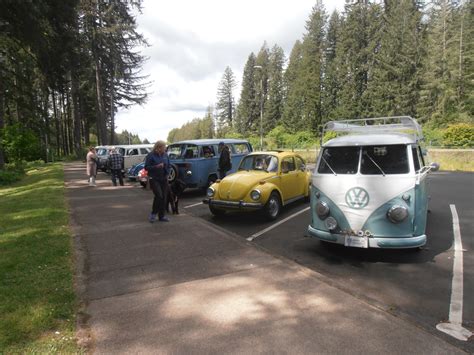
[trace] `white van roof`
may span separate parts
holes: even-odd
[[[412,135],[404,134],[359,134],[357,135],[350,135],[338,137],[330,140],[322,146],[326,147],[353,146],[383,145],[408,144],[412,144],[417,142]]]
[[[342,135],[321,145],[327,146],[358,145],[393,144],[402,144],[415,143],[423,139],[421,127],[414,119],[408,116],[394,116],[390,117],[368,118],[361,119],[330,121],[324,125],[321,140],[329,132],[333,132],[337,135]]]

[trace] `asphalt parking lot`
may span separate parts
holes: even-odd
[[[462,326],[472,332],[474,328],[474,280],[473,276],[474,264],[474,217],[474,173],[437,172],[430,175],[430,209],[427,228],[428,244],[420,250],[386,250],[347,248],[336,245],[327,245],[307,236],[306,232],[310,219],[309,203],[297,202],[284,208],[278,219],[269,223],[256,213],[236,213],[217,218],[211,215],[207,206],[201,203],[204,196],[201,190],[186,190],[180,202],[181,210],[210,222],[221,229],[257,244],[276,256],[287,258],[324,275],[328,283],[395,315],[409,321],[471,353],[474,353],[474,340],[460,341],[437,330],[436,325],[449,319],[451,306],[454,250],[453,216],[451,205],[453,205],[459,217],[459,224],[463,250],[463,302],[461,306]]]

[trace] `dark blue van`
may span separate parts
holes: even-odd
[[[169,176],[169,181],[173,182],[177,177],[186,183],[187,187],[192,188],[206,188],[218,178],[218,163],[219,157],[218,146],[220,142],[224,142],[225,145],[229,147],[232,163],[232,169],[227,174],[235,172],[238,168],[243,157],[252,152],[252,146],[248,141],[236,139],[201,139],[199,140],[189,140],[172,143],[167,147],[167,151],[171,164],[171,170]]]

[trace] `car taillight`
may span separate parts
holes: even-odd
[[[146,177],[148,173],[147,174],[147,170],[143,169],[139,171],[138,176],[141,178]]]

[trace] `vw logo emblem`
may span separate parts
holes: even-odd
[[[345,200],[348,206],[354,209],[361,209],[367,206],[369,202],[369,196],[368,192],[364,189],[360,187],[354,187],[347,191],[345,196]]]

